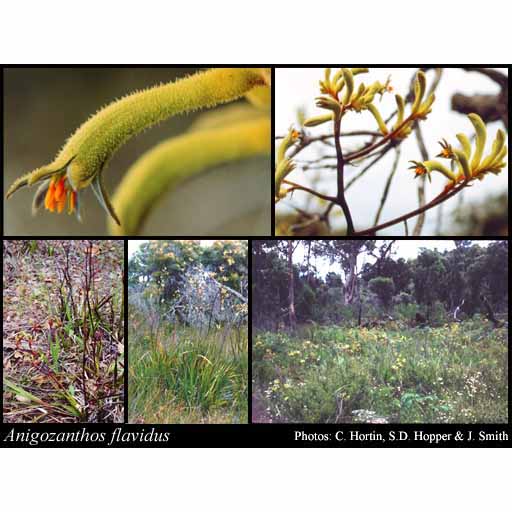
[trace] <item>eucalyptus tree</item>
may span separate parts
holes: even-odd
[[[417,302],[426,306],[427,310],[427,319],[430,319],[431,310],[434,303],[439,297],[439,290],[443,285],[443,281],[446,275],[446,268],[443,256],[436,250],[433,251],[422,247],[414,265],[414,273],[413,275],[415,295]]]

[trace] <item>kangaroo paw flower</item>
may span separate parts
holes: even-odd
[[[295,163],[290,159],[286,157],[286,151],[296,143],[300,136],[299,132],[292,128],[290,128],[287,134],[282,141],[277,151],[277,156],[275,174],[275,190],[276,196],[275,198],[276,202],[280,199],[284,197],[281,188],[282,182],[286,176],[292,172],[295,168]]]
[[[7,192],[7,199],[19,189],[42,181],[48,183],[40,186],[34,197],[33,210],[37,210],[44,201],[46,210],[62,212],[68,200],[68,212],[78,212],[78,191],[91,185],[101,205],[118,224],[119,220],[114,211],[102,182],[101,173],[105,170],[110,159],[121,146],[146,129],[174,116],[230,102],[249,94],[249,99],[263,108],[270,104],[271,68],[213,68],[170,83],[135,92],[103,108],[77,129],[67,141],[52,163],[37,169],[17,179]]]
[[[419,162],[417,161],[410,161],[413,165],[409,168],[415,170],[415,177],[417,177],[426,174],[431,183],[431,172],[435,171],[439,172],[452,181],[456,181],[456,176],[440,162],[434,161]]]
[[[35,214],[43,203],[46,210],[53,212],[62,213],[68,203],[68,214],[75,213],[78,219],[81,220],[79,204],[78,192],[71,187],[65,172],[56,175],[51,178],[44,181],[37,190],[33,201],[32,212]]]
[[[482,159],[484,153],[487,136],[486,126],[480,117],[474,113],[467,115],[475,129],[475,150],[473,151],[469,138],[464,134],[456,134],[462,148],[454,149],[444,138],[440,143],[442,151],[436,156],[452,160],[459,172],[455,174],[438,161],[432,161],[422,162],[412,161],[416,176],[427,174],[430,181],[430,173],[435,170],[445,175],[452,182],[444,189],[447,191],[460,182],[469,182],[476,179],[482,180],[488,173],[499,174],[506,165],[506,159],[508,152],[505,133],[499,129],[489,155]]]

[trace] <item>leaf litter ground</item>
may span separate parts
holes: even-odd
[[[56,241],[48,240],[4,240],[3,283],[4,296],[3,325],[3,419],[5,423],[31,422],[65,423],[72,422],[123,422],[124,375],[123,277],[123,241],[101,240]]]

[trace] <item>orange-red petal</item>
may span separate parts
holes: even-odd
[[[59,202],[61,201],[64,196],[64,199],[66,195],[65,180],[66,178],[63,176],[58,182],[56,187],[55,194],[55,199]]]
[[[50,182],[45,198],[45,208],[53,212],[55,208],[55,183],[53,178]]]
[[[76,204],[76,194],[78,194],[74,191],[71,191],[69,197],[69,199],[68,214],[74,213],[72,212],[75,210]]]
[[[55,186],[52,178],[49,184],[45,198],[45,208],[49,209],[51,201],[52,201],[55,188]]]
[[[70,193],[69,204],[69,209],[70,213],[74,210],[76,203],[76,193],[66,187],[66,177],[64,176],[52,178],[49,184],[44,203],[46,209],[52,212],[56,210],[60,213],[64,210],[68,196],[68,192]]]
[[[64,209],[66,201],[66,194],[65,194],[56,202],[57,204],[57,209],[58,213],[62,213],[62,212]]]

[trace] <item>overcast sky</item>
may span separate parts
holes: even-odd
[[[128,258],[130,259],[132,256],[134,254],[141,244],[147,242],[147,240],[129,240],[128,243]]]
[[[430,159],[440,150],[437,141],[443,138],[458,145],[455,135],[461,132],[473,136],[474,130],[467,117],[451,111],[451,96],[458,91],[467,95],[480,94],[496,94],[499,89],[498,85],[479,73],[470,73],[457,68],[445,70],[437,91],[433,111],[422,125],[424,138]],[[299,108],[305,108],[306,116],[322,114],[321,110],[316,108],[314,99],[319,95],[318,80],[323,78],[324,68],[277,68],[275,84],[276,94],[276,133],[281,136],[293,123],[297,127],[296,115]],[[390,151],[384,158],[348,191],[347,198],[358,229],[368,227],[375,216],[382,192],[394,159],[394,152]],[[388,220],[417,207],[417,183],[409,169],[409,160],[421,160],[415,137],[411,136],[403,143],[400,164],[395,176],[381,220]],[[414,68],[370,68],[370,73],[356,76],[356,87],[363,81],[367,84],[379,79],[383,84],[389,76],[395,92],[406,93],[409,89],[410,80],[414,72]],[[506,168],[499,176],[492,175],[461,193],[465,202],[480,201],[488,195],[508,191],[508,173]],[[342,130],[375,129],[375,121],[367,111],[360,114],[350,113],[343,121]],[[299,167],[289,176],[291,180],[310,186],[320,174],[315,175],[315,171],[302,172]],[[432,184],[427,183],[427,199],[441,192],[447,181],[439,174],[434,173]],[[396,108],[393,95],[385,95],[381,101],[377,98],[376,103],[384,118]],[[436,234],[437,208],[426,213],[426,222],[422,235]],[[322,179],[321,192],[327,193],[335,187],[335,172],[323,170],[321,175]],[[318,156],[320,150],[325,152],[325,146],[315,144],[300,153],[296,160],[310,160]],[[448,213],[457,205],[457,201],[447,201],[443,207],[445,234],[458,234],[449,230],[450,222]],[[498,128],[503,128],[502,122],[489,124],[487,149],[489,150]],[[380,231],[380,235],[404,235],[403,223]],[[344,147],[350,149],[361,145],[364,139],[351,138],[344,142]],[[311,134],[331,133],[325,125],[309,129]],[[307,194],[296,191],[294,204],[303,205]],[[347,167],[348,180],[358,172],[358,167]],[[286,201],[278,203],[277,211],[287,212]],[[432,80],[432,72],[427,72],[428,85]],[[409,222],[409,230],[416,224],[414,220]],[[336,228],[341,220],[333,217]],[[501,72],[508,74],[507,68],[498,68]]]
[[[445,250],[453,250],[455,247],[453,240],[397,240],[393,246],[393,259],[403,258],[406,259],[414,259],[419,252],[420,248],[424,247],[432,250],[436,249],[441,252]],[[340,273],[340,266],[337,264],[330,266],[328,260],[318,258],[315,264],[321,275],[324,276],[330,271]],[[302,244],[297,247],[294,253],[293,258],[295,263],[301,263],[304,258],[304,250]],[[472,243],[485,246],[493,241],[478,241]],[[367,263],[373,263],[376,259],[366,257]],[[358,262],[360,267],[363,263],[364,255]],[[376,245],[380,245],[379,240]]]

